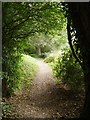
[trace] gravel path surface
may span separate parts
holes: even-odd
[[[26,92],[27,91],[23,92],[23,94],[12,97],[10,101],[16,106],[16,110],[22,119],[23,118],[28,118],[26,117],[35,118],[54,118],[67,117],[71,118],[72,117],[78,117],[81,109],[82,107],[83,100],[82,97],[80,96],[75,95],[69,90],[65,90],[65,89],[61,87],[56,85],[52,74],[52,70],[50,66],[42,61],[43,60],[37,60],[37,63],[39,67],[39,69],[35,78],[32,83],[32,85],[31,90]],[[82,101],[80,100],[82,99]]]

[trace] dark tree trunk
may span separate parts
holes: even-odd
[[[90,119],[90,3],[81,3],[83,2],[79,3],[79,2],[77,3],[68,3],[68,4],[70,15],[69,17],[71,17],[73,24],[73,25],[75,28],[77,33],[78,41],[80,45],[80,48],[82,56],[84,69],[82,70],[84,70],[85,84],[85,102],[83,110],[80,117],[87,119]]]
[[[2,95],[3,99],[5,97],[7,97],[8,90],[7,86],[7,82],[5,78],[2,80]]]
[[[85,95],[86,93],[85,97],[85,101],[83,109],[81,115],[81,117],[89,119],[88,118],[90,119],[90,72],[88,73],[86,73],[85,76],[85,83],[86,91]]]

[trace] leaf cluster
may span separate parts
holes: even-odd
[[[79,64],[72,55],[72,51],[71,53],[70,49],[67,49],[63,50],[62,56],[61,54],[57,59],[55,59],[53,70],[54,70],[54,74],[56,78],[61,79],[61,81],[71,86],[72,90],[76,91],[84,89],[83,88],[84,82],[84,78],[82,77],[84,77],[82,68],[81,67]]]
[[[65,22],[63,13],[61,11],[60,7],[58,3],[51,3],[45,2],[47,3],[40,2],[42,3],[32,2],[13,2],[7,3],[9,2],[3,2],[2,5],[2,10],[3,14],[2,19],[3,19],[2,28],[2,42],[3,46],[2,51],[3,57],[2,55],[3,61],[2,59],[3,73],[3,82],[7,87],[3,89],[9,88],[9,92],[12,93],[20,84],[20,76],[22,76],[20,70],[20,64],[22,56],[21,54],[27,46],[27,40],[28,36],[33,36],[34,34],[43,32],[46,34],[53,34],[58,31],[55,30],[61,30],[63,26],[64,21]],[[6,91],[8,91],[7,89]]]

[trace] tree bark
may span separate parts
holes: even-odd
[[[85,100],[83,109],[80,117],[82,118],[89,119],[90,119],[90,72],[88,73],[86,73],[85,76],[85,88],[86,86],[85,91]]]
[[[70,14],[68,15],[70,15],[68,19],[72,19],[73,25],[73,26],[76,30],[77,35],[79,44],[80,44],[80,50],[82,55],[84,70],[83,68],[84,73],[85,87],[85,101],[83,109],[80,117],[86,119],[90,119],[90,3],[68,3],[69,11]]]

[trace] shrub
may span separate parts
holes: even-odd
[[[38,67],[36,63],[35,59],[28,55],[24,55],[24,53],[22,57],[21,68],[21,73],[22,75],[20,81],[21,81],[19,86],[21,86],[18,88],[22,89],[20,88],[23,87],[23,83],[25,88],[25,85],[27,89],[28,85],[29,87],[32,81],[32,79],[33,79]]]
[[[54,54],[51,54],[43,60],[47,63],[49,63],[54,62],[55,56]]]
[[[61,56],[60,58],[60,56],[56,59],[55,60],[53,68],[54,73],[55,77],[62,80],[62,82],[64,82],[71,86],[72,89],[75,90],[81,90],[83,87],[83,75],[84,77],[83,72],[80,65],[79,64],[73,56],[70,50],[68,49],[65,50],[64,48],[64,51]]]
[[[23,83],[25,83],[25,86],[29,85],[30,86],[32,78],[32,80],[36,72],[37,69],[37,64],[36,64],[35,59],[29,56],[29,55],[25,55],[23,54],[21,55],[22,57],[21,57],[22,60],[20,63],[18,63],[18,69],[17,69],[18,71],[17,71],[17,74],[16,77],[13,76],[14,74],[16,74],[16,70],[15,73],[12,74],[12,72],[10,73],[10,76],[11,74],[13,75],[9,77],[7,74],[6,75],[4,74],[5,77],[4,78],[6,77],[6,78],[9,78],[7,79],[8,86],[7,87],[8,87],[9,93],[8,94],[12,95],[14,93],[19,90],[23,87]],[[12,62],[12,61],[11,62]],[[14,64],[13,65],[14,65]]]
[[[38,57],[45,59],[47,57],[47,53],[40,53],[42,54]]]
[[[10,56],[6,62],[3,58],[3,66],[2,64],[3,68],[3,74],[2,72],[3,81],[3,87],[2,88],[3,96],[11,96],[9,95],[13,94],[14,91],[16,91],[14,90],[18,88],[20,81],[21,72],[20,71],[20,63],[21,55],[18,54],[17,56],[15,55],[10,55]],[[5,68],[6,70],[7,71],[4,70]],[[4,87],[5,85],[5,89]]]

